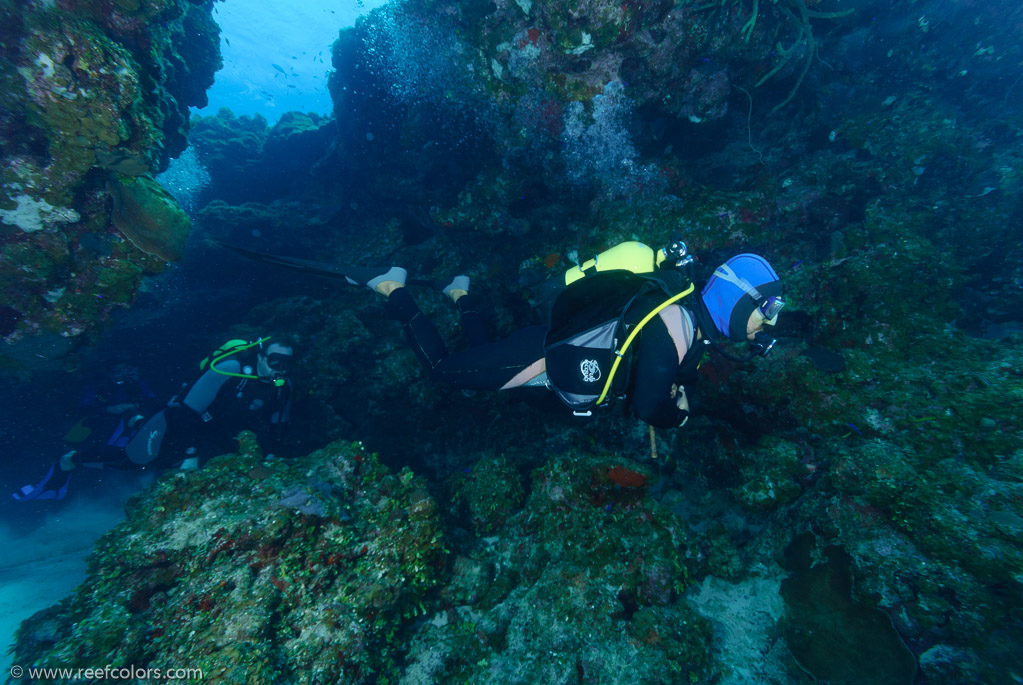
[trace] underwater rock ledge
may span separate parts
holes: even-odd
[[[391,671],[396,653],[391,641],[404,619],[420,613],[425,593],[436,583],[444,558],[436,508],[422,481],[407,470],[393,474],[355,444],[338,442],[296,461],[265,464],[253,454],[223,455],[195,473],[171,472],[127,504],[128,520],[103,536],[89,559],[89,576],[73,596],[27,620],[18,631],[16,663],[77,669],[104,663],[117,667],[174,664],[197,669],[218,682],[371,682],[371,674]]]
[[[139,247],[159,255],[160,259],[135,251],[140,237],[127,231],[128,243],[110,220],[107,180],[140,178],[161,172],[187,145],[190,106],[206,106],[206,92],[222,62],[219,50],[219,28],[212,18],[213,0],[139,0],[135,2],[87,2],[65,3],[0,0],[0,43],[4,48],[0,67],[0,286],[6,305],[18,313],[13,328],[3,333],[6,342],[28,349],[39,332],[75,338],[107,320],[113,309],[131,304],[144,275],[162,272],[162,260],[180,257],[181,221],[152,221],[146,230],[159,229]],[[9,357],[25,367],[32,356],[13,350]]]

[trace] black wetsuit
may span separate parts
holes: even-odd
[[[120,383],[107,379],[103,379],[84,393],[79,405],[83,415],[78,421],[64,436],[65,442],[81,444],[78,449],[86,451],[102,450],[104,445],[123,448],[128,438],[126,427],[128,420],[137,415],[149,416],[161,408],[161,403],[157,401],[156,396],[145,382],[136,377]]]
[[[421,360],[433,371],[435,378],[458,388],[478,390],[498,390],[508,388],[508,384],[545,357],[546,326],[532,326],[518,330],[505,339],[495,342],[488,341],[483,318],[471,293],[461,297],[456,303],[469,344],[467,348],[449,354],[435,326],[422,313],[405,287],[392,291],[387,303],[389,315],[401,323],[411,346]],[[656,316],[641,330],[615,378],[615,393],[627,397],[639,418],[656,427],[674,427],[684,422],[689,412],[679,409],[671,394],[671,386],[677,382],[680,368],[696,366],[688,363],[694,355],[702,355],[702,346],[692,343],[696,336],[692,316],[687,312],[679,317],[689,323],[689,349],[682,350],[676,345],[677,331],[670,331],[664,317]],[[634,324],[666,299],[663,291],[651,291],[636,299],[626,312],[625,323]],[[617,312],[607,311],[607,317],[613,317]],[[684,362],[679,359],[680,352],[687,358]]]
[[[133,410],[137,411],[151,408],[156,399],[156,395],[142,379],[132,378],[119,383],[108,378],[104,378],[85,392],[79,404],[79,409],[89,415],[102,415],[121,414]]]
[[[163,468],[176,465],[187,459],[194,458],[202,462],[211,457],[234,449],[233,439],[243,428],[255,431],[266,449],[275,450],[282,439],[290,418],[292,387],[289,379],[280,388],[268,381],[230,376],[211,370],[207,370],[165,407],[147,419],[138,421],[130,430],[122,446],[75,454],[75,464],[95,468],[136,469],[154,466]],[[239,353],[218,363],[217,368],[224,372],[252,374],[256,364],[255,354]]]

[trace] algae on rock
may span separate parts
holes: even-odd
[[[177,261],[182,258],[191,222],[172,196],[149,175],[131,178],[114,176],[108,183],[107,187],[113,199],[112,221],[117,228],[139,249],[168,261]]]

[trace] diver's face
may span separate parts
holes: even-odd
[[[282,345],[271,345],[266,351],[258,356],[257,367],[257,375],[262,379],[270,380],[285,377],[287,373],[292,357],[293,349]]]
[[[747,339],[750,341],[754,340],[755,336],[762,331],[764,326],[768,325],[772,326],[776,324],[777,320],[777,315],[768,321],[759,308],[753,311],[750,316],[747,323]]]
[[[110,375],[111,379],[115,384],[120,385],[137,380],[138,378],[138,369],[129,365],[123,364],[119,364],[113,367]]]

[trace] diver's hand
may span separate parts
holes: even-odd
[[[671,388],[671,397],[676,400],[676,405],[680,410],[688,412],[689,410],[689,405],[686,393],[684,387],[676,384],[673,384]]]

